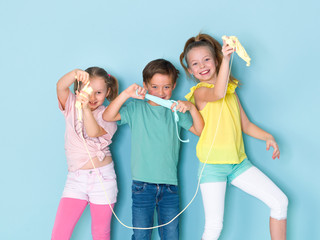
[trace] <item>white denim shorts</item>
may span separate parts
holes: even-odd
[[[84,200],[94,204],[111,204],[116,202],[118,190],[117,188],[116,175],[114,169],[114,163],[112,162],[105,166],[96,169],[82,170],[78,170],[74,172],[68,172],[67,178],[64,190],[61,198],[74,198]],[[101,177],[99,180],[99,176]]]

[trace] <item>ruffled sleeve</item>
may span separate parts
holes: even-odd
[[[212,84],[207,83],[203,82],[198,83],[196,86],[195,86],[191,88],[189,93],[186,95],[185,96],[186,99],[194,104],[195,104],[194,95],[194,91],[199,88],[201,87],[205,87],[212,88],[215,86]]]
[[[236,88],[237,88],[238,84],[239,81],[237,80],[233,80],[233,82],[231,82],[228,84],[227,93],[227,94],[234,93]]]
[[[74,111],[74,107],[76,99],[76,97],[70,90],[69,93],[67,100],[65,104],[65,107],[64,110],[61,103],[58,98],[58,104],[60,105],[58,105],[61,112],[66,116],[70,114],[70,113]]]
[[[186,95],[185,96],[186,99],[194,104],[195,104],[194,95],[194,91],[199,88],[202,87],[213,88],[214,86],[215,85],[204,82],[200,82],[195,86],[191,88],[189,93]],[[233,81],[235,82],[231,82],[228,84],[227,93],[227,94],[234,93],[238,85],[238,81],[236,80]]]

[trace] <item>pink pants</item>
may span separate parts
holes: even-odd
[[[71,237],[74,228],[79,219],[88,203],[88,201],[79,199],[69,198],[62,198],[59,205],[52,233],[51,240],[69,240]],[[110,225],[112,214],[112,212],[108,204],[103,205],[90,203],[90,209],[92,220],[92,226],[91,228],[93,240],[110,240]],[[112,208],[114,207],[114,204],[111,204]]]

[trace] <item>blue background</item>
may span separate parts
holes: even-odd
[[[42,1],[38,0],[22,1],[1,1],[0,3],[0,23],[1,39],[0,49],[1,107],[1,161],[0,238],[5,240],[28,239],[37,240],[50,239],[53,223],[67,173],[67,168],[64,150],[64,119],[58,108],[55,86],[61,76],[75,68],[85,69],[90,66],[104,67],[119,79],[121,91],[134,82],[142,84],[142,68],[150,61],[157,58],[165,58],[173,62],[182,73],[173,97],[180,100],[194,84],[191,80],[187,80],[178,59],[186,40],[200,32],[208,33],[220,40],[222,35],[234,35],[238,37],[252,59],[252,65],[248,68],[240,58],[235,55],[232,69],[234,76],[241,80],[242,86],[237,92],[250,120],[275,136],[281,150],[281,159],[273,162],[271,151],[265,151],[265,142],[245,136],[246,151],[250,159],[286,193],[289,199],[288,224],[288,240],[320,239],[319,220],[319,207],[320,197],[318,171],[320,166],[319,149],[319,52],[319,2],[310,0],[302,1],[261,1],[245,0],[215,1],[211,0],[197,1],[148,0],[88,1]],[[260,201],[231,186],[227,190],[224,228],[220,239],[227,240],[242,239],[251,240],[269,239],[269,209]],[[120,190],[116,212],[125,224],[131,225],[130,133],[128,127],[119,127],[112,146]],[[185,132],[183,136],[191,139],[191,143],[183,144],[180,163],[181,207],[186,205],[196,190],[198,161],[195,154],[195,148],[198,138],[190,133]],[[204,215],[200,192],[194,202],[181,217],[181,239],[186,240],[200,239],[203,231]],[[91,239],[90,226],[90,213],[87,208],[75,229],[72,239]],[[130,239],[131,231],[112,220],[112,240]]]

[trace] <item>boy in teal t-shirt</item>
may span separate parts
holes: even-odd
[[[175,87],[179,72],[171,63],[163,59],[157,59],[147,64],[143,71],[143,88],[136,84],[132,85],[122,92],[108,107],[103,114],[104,121],[119,121],[118,125],[128,124],[132,132],[131,142],[132,146],[131,159],[131,165],[133,182],[132,189],[132,218],[134,227],[147,228],[153,226],[153,218],[155,207],[158,214],[158,221],[159,225],[167,223],[175,217],[179,212],[179,203],[177,171],[179,156],[180,143],[176,131],[176,127],[172,111],[151,101],[141,101],[147,92],[152,95],[169,100]],[[181,127],[199,136],[200,135],[204,124],[201,115],[193,104],[187,101],[179,101],[176,107],[179,118],[178,127],[180,132]],[[172,223],[158,229],[161,239],[179,240],[179,236],[178,217]],[[151,230],[142,230],[134,229],[133,240],[151,240]],[[125,106],[121,107],[130,97],[136,98]]]

